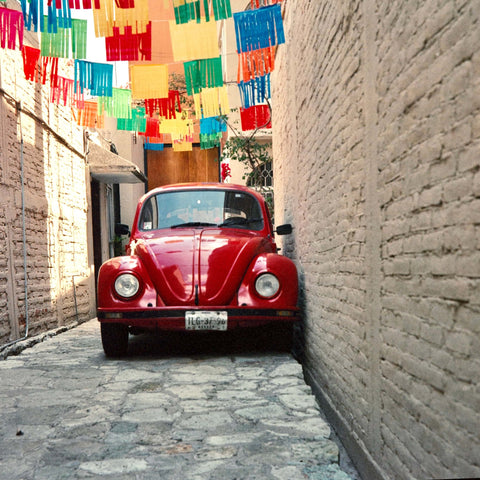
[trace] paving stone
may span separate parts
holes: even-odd
[[[149,466],[145,460],[132,458],[124,458],[122,459],[111,459],[99,461],[87,462],[82,463],[79,467],[80,469],[96,475],[115,474],[119,474],[139,472],[146,470]]]
[[[69,479],[129,480],[136,478],[144,480],[256,480],[351,480],[338,466],[338,447],[329,438],[331,429],[322,418],[310,389],[303,380],[302,367],[288,353],[266,352],[221,355],[217,352],[190,356],[186,354],[134,356],[118,360],[106,359],[102,353],[98,322],[94,320],[30,346],[17,355],[0,361],[0,403],[0,480],[52,480]]]

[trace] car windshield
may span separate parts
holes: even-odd
[[[145,201],[139,220],[139,228],[144,231],[171,228],[217,226],[224,228],[241,228],[259,231],[263,229],[263,216],[259,203],[255,197],[245,192],[239,191],[205,190],[182,190],[184,191],[165,192],[154,195]]]

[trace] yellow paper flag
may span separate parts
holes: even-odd
[[[174,141],[173,145],[173,149],[175,152],[192,151],[193,149],[193,144],[191,141],[185,140],[181,140],[183,141]]]
[[[182,62],[200,59],[216,58],[220,55],[219,50],[217,36],[217,29],[216,22],[205,22],[203,19],[201,23],[192,22],[184,24],[176,25],[175,21],[170,21],[170,32],[172,44],[174,60]]]
[[[194,102],[196,117],[199,118],[204,118],[222,115],[229,115],[229,104],[226,86],[221,87],[209,88],[202,89],[200,94],[194,94]]]
[[[124,29],[127,25],[132,27],[132,33],[142,33],[146,32],[147,26],[149,19],[148,0],[135,0],[135,8],[118,8],[114,0],[99,0],[100,8],[93,8],[93,14],[96,37],[106,37],[113,36],[113,27],[118,27],[121,34],[125,33]]]
[[[137,99],[164,98],[168,98],[168,67],[165,65],[132,65],[130,68],[131,88],[132,92],[132,98]]]

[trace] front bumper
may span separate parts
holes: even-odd
[[[119,323],[134,327],[167,330],[185,330],[185,313],[188,311],[218,311],[227,312],[228,318],[228,329],[243,327],[253,327],[275,322],[290,323],[296,322],[300,320],[300,313],[298,307],[293,307],[281,309],[266,309],[242,307],[196,307],[189,306],[172,308],[164,307],[148,309],[115,309],[101,308],[97,309],[97,317],[100,322],[105,323]]]

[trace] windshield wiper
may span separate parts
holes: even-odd
[[[257,222],[262,220],[262,218],[253,218],[249,219],[242,217],[231,217],[227,219],[222,223],[217,226],[219,227],[223,227],[235,225],[246,225],[248,224]]]
[[[217,225],[213,223],[203,222],[185,222],[187,223],[182,223],[170,226],[170,228],[192,227],[203,227],[212,226],[216,227]]]

